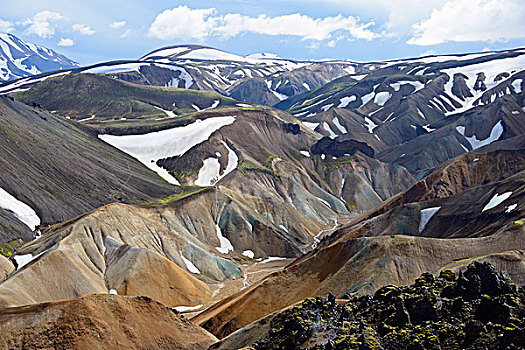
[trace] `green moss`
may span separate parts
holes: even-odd
[[[181,192],[170,195],[170,196],[158,199],[152,202],[149,203],[151,204],[168,204],[179,200],[200,192],[204,190],[205,188],[198,186],[181,186],[179,187],[180,191]],[[160,217],[160,214],[156,215]]]
[[[413,245],[413,243],[408,241],[393,241],[391,245],[392,248],[399,247],[406,247],[410,245]]]
[[[517,228],[522,227],[525,223],[525,218],[522,218],[518,220],[513,223],[513,228]]]

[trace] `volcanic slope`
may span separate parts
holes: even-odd
[[[215,337],[185,319],[180,315],[161,304],[146,297],[127,297],[115,295],[90,295],[81,298],[21,307],[3,309],[0,318],[0,327],[5,334],[0,341],[0,348],[41,349],[45,348],[84,349],[146,348],[192,349],[206,349],[216,341]]]
[[[5,305],[21,305],[76,297],[91,293],[106,293],[112,289],[125,295],[147,295],[171,306],[195,306],[206,304],[211,298],[210,290],[202,281],[216,289],[217,285],[246,275],[240,266],[270,257],[288,258],[297,257],[311,249],[321,237],[336,228],[341,216],[350,215],[350,210],[339,195],[340,188],[332,189],[330,183],[339,185],[344,168],[348,174],[357,172],[358,164],[373,166],[370,171],[386,178],[395,178],[400,172],[388,171],[390,167],[365,156],[341,157],[342,165],[328,168],[323,176],[335,178],[329,183],[316,173],[316,168],[323,168],[323,159],[319,156],[313,158],[298,151],[315,143],[319,135],[302,125],[288,114],[271,108],[244,107],[200,112],[192,124],[140,135],[100,135],[102,139],[135,156],[148,166],[153,159],[159,173],[167,172],[182,185],[175,193],[139,206],[115,204],[97,209],[72,221],[52,226],[43,230],[43,237],[21,248],[14,258],[19,268],[0,285],[0,298]],[[184,138],[158,136],[194,125],[199,127],[216,122],[216,128],[199,143],[184,144],[178,156],[159,152],[167,150],[176,154]],[[411,182],[384,187],[379,181],[363,176],[351,181],[388,197],[410,186]],[[137,138],[147,138],[147,152],[153,151],[151,160],[133,152],[144,150]],[[55,283],[58,279],[62,281],[58,290]],[[171,284],[170,279],[177,281],[177,287]]]
[[[11,211],[2,211],[0,217],[5,218],[10,212],[18,222],[27,218],[26,224],[32,229],[39,224],[46,225],[70,219],[105,204],[113,202],[145,202],[157,198],[180,192],[177,188],[168,184],[133,158],[100,141],[92,132],[73,122],[58,118],[51,114],[39,109],[32,108],[6,97],[0,97],[0,147],[3,155],[0,161],[0,187],[2,191],[2,207]],[[27,241],[28,237],[27,229],[19,230],[16,223],[2,220],[2,226],[7,228],[2,234],[2,241],[20,237]]]
[[[518,283],[522,284],[523,264],[523,237],[525,233],[522,223],[524,204],[523,164],[514,167],[512,160],[517,156],[511,153],[506,155],[489,154],[484,162],[488,164],[495,159],[501,161],[501,172],[496,172],[492,181],[485,184],[473,184],[459,193],[446,195],[434,199],[395,206],[382,214],[364,216],[344,226],[319,244],[317,249],[301,257],[281,271],[276,272],[200,314],[193,319],[220,338],[270,313],[310,296],[322,295],[331,292],[339,296],[351,292],[364,293],[373,292],[382,285],[392,283],[400,285],[412,283],[419,274],[426,271],[435,272],[446,266],[453,266],[462,261],[476,259],[493,259],[498,256],[510,257],[500,261],[500,265],[513,273]],[[443,179],[458,177],[451,172],[443,172]],[[474,161],[464,156],[458,160],[459,164]],[[469,168],[474,179],[479,169]],[[505,161],[511,165],[510,169],[505,166]],[[463,171],[468,171],[469,167],[463,166]],[[499,181],[499,173],[505,177]],[[403,193],[411,193],[412,188]]]
[[[146,122],[157,123],[163,120],[180,124],[192,119],[183,116],[202,110],[235,106],[236,101],[213,92],[207,92],[185,89],[142,86],[121,81],[100,75],[88,74],[73,74],[50,78],[38,84],[29,90],[16,95],[17,99],[27,104],[40,106],[61,116],[70,118],[88,124],[107,128],[118,123],[127,127],[134,122]]]
[[[114,61],[101,63],[90,66],[51,72],[25,78],[0,86],[0,92],[10,92],[28,88],[45,79],[71,73],[89,73],[103,75],[135,84],[198,90],[215,91],[247,103],[272,105],[293,95],[315,89],[335,79],[349,74],[368,73],[376,67],[372,64],[343,61],[296,61],[279,58],[272,55],[257,54],[244,57],[225,52],[214,48],[197,45],[179,45],[156,50],[137,60]]]
[[[427,172],[442,163],[459,155],[502,140],[509,140],[525,133],[522,121],[524,114],[523,86],[525,59],[525,51],[518,49],[514,50],[459,56],[442,56],[390,62],[357,81],[349,76],[340,78],[318,89],[292,97],[276,105],[277,108],[286,110],[305,121],[308,126],[329,138],[324,145],[325,150],[337,148],[344,150],[343,142],[354,141],[362,142],[374,150],[376,158],[388,163],[399,164],[416,174],[423,170]]]

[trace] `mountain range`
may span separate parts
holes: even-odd
[[[426,340],[422,348],[451,348],[431,322],[445,322],[462,344],[477,346],[463,330],[464,322],[473,322],[488,339],[484,346],[496,346],[505,333],[506,347],[519,349],[525,336],[522,315],[525,256],[525,122],[525,49],[368,62],[346,60],[296,61],[265,54],[240,56],[202,45],[179,45],[158,49],[135,60],[105,62],[82,67],[47,49],[35,49],[47,63],[25,73],[10,68],[0,89],[0,245],[0,324],[10,332],[1,347],[37,349],[55,344],[70,348],[234,348],[334,348],[350,339],[361,348],[395,348],[408,341],[400,338],[402,327],[428,327],[409,334]],[[463,289],[479,280],[498,284],[506,292],[470,297]],[[496,320],[472,311],[487,303],[505,314]],[[2,43],[8,68],[23,63]],[[396,310],[381,301],[395,289]],[[10,47],[31,47],[3,34]],[[446,317],[460,305],[468,310],[453,319]],[[446,284],[460,291],[453,295],[443,291]],[[343,319],[358,323],[346,330]],[[382,326],[388,316],[391,328]]]
[[[4,33],[0,33],[0,80],[9,81],[46,72],[73,68],[81,66],[77,63],[62,55],[52,50],[32,43],[23,41],[11,34]]]

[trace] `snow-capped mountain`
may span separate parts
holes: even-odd
[[[53,76],[72,73],[108,74],[112,78],[131,82],[136,84],[183,88],[197,90],[216,91],[243,102],[267,105],[272,105],[293,95],[315,89],[333,80],[348,74],[365,74],[370,73],[367,62],[363,64],[347,61],[306,61],[299,61],[280,58],[273,54],[259,53],[246,56],[235,55],[215,48],[198,45],[177,45],[161,48],[151,52],[137,60],[103,62],[90,66],[51,72],[32,77],[27,77],[10,83],[0,84],[0,93],[24,90],[41,81]]]
[[[0,33],[0,79],[5,80],[12,80],[45,72],[79,67],[79,64],[60,54],[50,49],[27,42],[23,41],[11,34]]]

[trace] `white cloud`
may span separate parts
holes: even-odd
[[[62,46],[67,47],[75,45],[75,41],[73,39],[69,38],[61,38],[59,42],[57,44],[58,46]]]
[[[318,41],[314,41],[312,42],[306,47],[313,51],[318,50],[320,47],[320,43]]]
[[[110,27],[114,29],[120,28],[126,25],[126,21],[116,21],[118,22],[114,22],[110,24]]]
[[[124,38],[128,36],[131,32],[131,29],[127,29],[120,37],[120,38]]]
[[[210,35],[213,28],[218,24],[216,17],[210,17],[215,11],[215,9],[200,9],[192,10],[185,6],[180,6],[173,9],[164,11],[157,16],[149,29],[149,35],[164,40],[170,40],[176,38],[192,38],[202,40]]]
[[[332,48],[336,46],[336,41],[334,40],[332,40],[328,42],[327,45],[328,47]]]
[[[12,22],[6,21],[0,19],[0,32],[9,33],[15,30],[14,25]]]
[[[149,29],[149,35],[164,40],[169,40],[177,38],[188,38],[202,40],[212,36],[227,38],[239,35],[246,32],[269,35],[285,35],[296,36],[302,39],[323,40],[332,38],[333,34],[337,32],[345,32],[354,38],[371,40],[380,36],[369,29],[375,22],[361,23],[358,17],[338,15],[334,17],[314,18],[298,13],[294,14],[271,17],[263,14],[257,17],[252,17],[234,13],[223,15],[216,15],[215,8],[201,9],[191,9],[185,6],[180,6],[170,10],[166,10],[158,15]]]
[[[382,3],[385,1],[372,0],[368,0],[376,4],[376,7],[386,6],[389,10],[388,20],[385,22],[383,35],[389,37],[396,37],[398,38],[413,34],[412,26],[420,21],[429,17],[434,9],[442,7],[447,0],[434,0],[430,1],[412,0],[391,0],[386,3]]]
[[[434,9],[429,17],[413,26],[414,34],[407,42],[409,44],[426,46],[427,45],[435,45],[451,41],[459,42],[507,40],[515,38],[525,38],[525,10],[520,0],[448,0],[441,9]]]
[[[67,19],[58,13],[46,10],[47,11],[42,11],[33,16],[33,18],[25,20],[22,24],[30,26],[25,30],[26,34],[34,34],[43,38],[51,37],[55,32],[56,27],[56,23],[62,20]]]
[[[83,24],[74,24],[72,28],[73,28],[74,31],[77,31],[84,35],[91,35],[95,34],[96,31],[90,28],[91,27]]]

